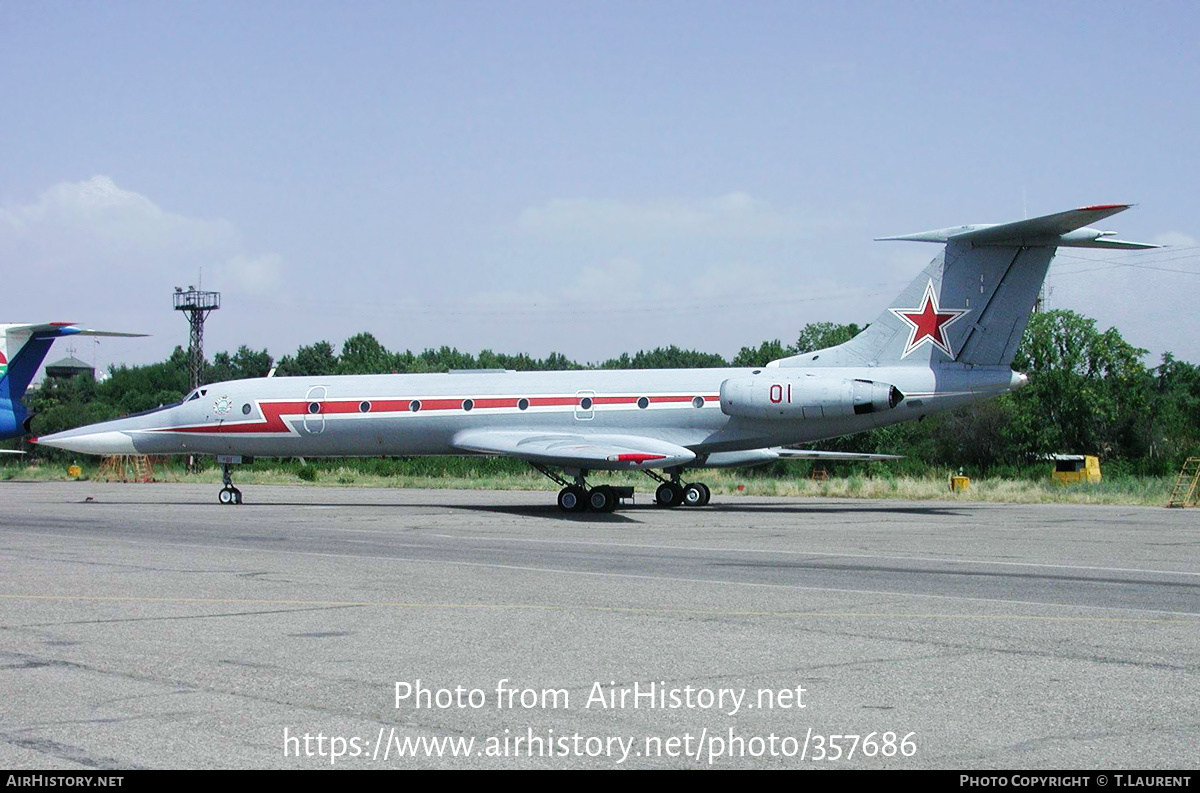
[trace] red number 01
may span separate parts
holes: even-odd
[[[769,391],[769,398],[772,403],[777,404],[783,402],[783,387],[779,384],[771,384]]]

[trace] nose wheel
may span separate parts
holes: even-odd
[[[231,464],[222,464],[224,488],[219,492],[218,499],[222,505],[239,505],[243,503],[243,499],[241,491],[232,484]]]

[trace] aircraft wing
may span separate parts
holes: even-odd
[[[591,435],[501,430],[468,430],[456,435],[452,444],[461,451],[508,456],[536,463],[571,468],[606,470],[619,470],[668,467],[685,464],[694,460],[695,454],[686,448],[666,441],[634,435]]]

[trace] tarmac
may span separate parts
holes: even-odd
[[[3,482],[0,499],[0,769],[642,767],[1079,769],[1195,769],[1200,738],[1200,511],[1142,507],[716,497],[708,508],[659,509],[649,493],[614,515],[565,516],[554,506],[554,493],[245,486],[243,506],[220,506],[213,485]]]

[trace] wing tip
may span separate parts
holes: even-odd
[[[1115,203],[1111,204],[1105,204],[1091,205],[1079,208],[1075,211],[1112,211],[1110,210],[1123,211],[1136,205],[1134,204]]]

